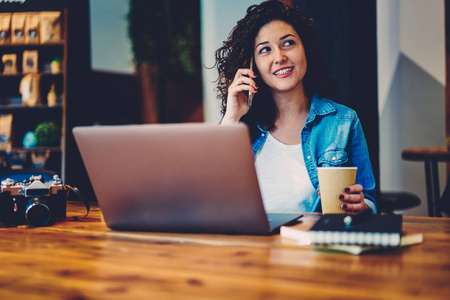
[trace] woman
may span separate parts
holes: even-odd
[[[356,213],[369,208],[376,214],[375,184],[366,143],[360,122],[354,111],[322,97],[327,95],[330,86],[324,74],[311,18],[279,1],[266,1],[259,5],[254,5],[248,8],[246,17],[240,20],[216,55],[219,77],[218,91],[222,101],[222,124],[246,123],[251,131],[256,167],[266,210],[275,210],[321,211],[319,186],[317,172],[317,166],[358,166],[356,184],[346,188],[339,198],[342,202],[341,208],[349,213]],[[249,101],[249,94],[253,95],[253,101]]]

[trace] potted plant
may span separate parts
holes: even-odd
[[[40,147],[54,147],[60,145],[61,137],[61,130],[55,122],[51,121],[46,121],[41,123],[36,127],[35,132],[36,144]]]

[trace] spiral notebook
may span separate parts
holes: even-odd
[[[292,228],[287,227],[281,228],[281,235],[285,237],[297,239],[304,244],[321,245],[362,245],[391,247],[400,245],[402,236],[402,215],[374,215],[348,227],[344,222],[344,218],[348,215],[344,214],[328,214],[322,216],[309,231],[302,231]]]
[[[328,214],[321,217],[310,230],[312,244],[351,244],[366,245],[389,246],[400,246],[402,225],[402,215],[373,215],[363,220],[356,224],[349,226],[345,225],[344,218],[348,215],[344,214]]]

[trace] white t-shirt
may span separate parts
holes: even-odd
[[[266,141],[256,158],[255,165],[257,173],[265,209],[270,210],[305,211],[306,204],[312,202],[315,191],[309,178],[306,167],[304,162],[302,148],[301,144],[295,145],[286,145],[278,141],[269,133]]]

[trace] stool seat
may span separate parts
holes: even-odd
[[[406,192],[381,192],[378,203],[378,207],[380,212],[388,213],[392,213],[396,210],[402,210],[407,209],[418,206],[421,204],[420,198],[414,194]]]

